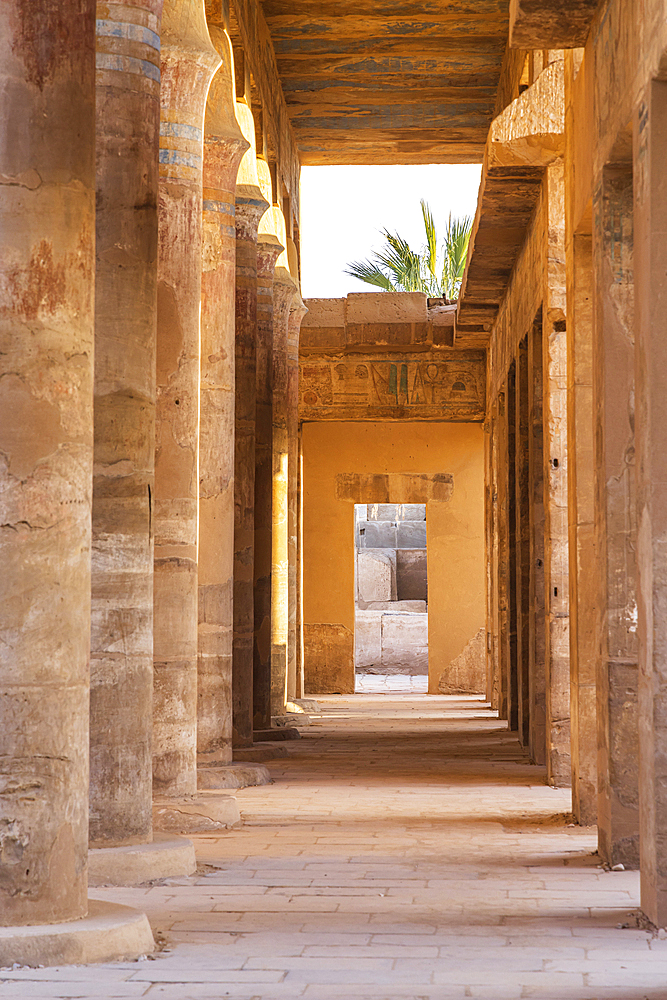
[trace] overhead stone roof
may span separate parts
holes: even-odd
[[[509,28],[508,0],[378,0],[339,0],[330,6],[319,0],[261,0],[276,54],[278,70],[303,164],[481,162],[494,109]]]

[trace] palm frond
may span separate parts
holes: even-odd
[[[422,280],[420,255],[412,251],[407,241],[397,234],[393,234],[386,230],[381,231],[388,246],[382,251],[376,252],[374,256],[378,263],[393,275],[395,285],[406,291],[421,291]]]
[[[423,198],[420,202],[426,237],[426,245],[425,262],[429,271],[433,281],[437,282],[437,235],[432,213],[428,204]]]
[[[344,272],[349,275],[360,280],[388,291],[392,291],[401,290],[396,288],[388,277],[372,262],[351,262]]]
[[[441,269],[438,264],[437,237],[433,216],[427,202],[423,198],[420,203],[427,242],[419,253],[412,250],[408,242],[398,234],[385,229],[381,231],[385,244],[381,250],[374,252],[369,260],[349,263],[344,273],[387,291],[421,292],[430,297],[444,297],[451,300],[457,299],[464,272],[472,226],[471,217],[453,218],[450,212],[443,245],[443,261]]]
[[[453,218],[450,213],[445,233],[444,244],[444,256],[442,278],[443,293],[449,299],[456,299],[459,293],[464,273],[473,223],[472,217]]]

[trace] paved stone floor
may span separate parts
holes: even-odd
[[[449,1000],[455,998],[570,1000],[665,1000],[667,996],[667,942],[636,928],[638,876],[630,872],[607,872],[597,867],[594,831],[568,825],[569,793],[544,786],[542,769],[530,766],[517,744],[479,700],[446,697],[359,695],[321,698],[322,714],[290,748],[292,756],[270,764],[276,784],[238,792],[246,826],[223,836],[196,838],[201,870],[196,877],[137,889],[95,890],[94,895],[144,907],[165,948],[154,960],[106,966],[0,972],[0,998],[86,998],[148,998],[152,1000],[279,1000],[302,997],[306,1000]]]
[[[428,689],[428,675],[383,674],[355,673],[355,692],[373,694],[425,694]]]

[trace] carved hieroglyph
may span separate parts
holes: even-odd
[[[483,420],[485,408],[485,365],[483,352],[468,351],[425,356],[417,354],[387,357],[367,356],[322,356],[302,358],[300,373],[300,419],[411,419],[468,421]]]

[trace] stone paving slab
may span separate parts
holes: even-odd
[[[385,696],[320,697],[321,713],[287,757],[268,763],[275,784],[239,790],[238,801],[246,823],[241,829],[196,837],[199,873],[139,888],[94,890],[97,897],[142,908],[166,946],[152,961],[89,967],[0,971],[0,1000],[223,1000],[461,1000],[667,1000],[667,943],[636,927],[639,886],[637,872],[607,873],[597,865],[595,830],[571,826],[569,792],[544,785],[544,770],[530,765],[522,749],[480,700],[441,696]]]

